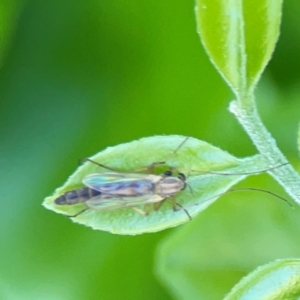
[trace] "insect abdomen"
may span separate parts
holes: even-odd
[[[94,190],[90,188],[80,188],[82,189],[78,189],[66,192],[66,193],[55,199],[55,204],[60,205],[71,205],[79,203],[85,202],[88,200],[101,194],[101,192]]]

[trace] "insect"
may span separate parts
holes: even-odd
[[[122,208],[131,207],[139,213],[147,215],[149,212],[138,209],[137,206],[153,203],[155,211],[159,209],[163,200],[173,197],[180,191],[186,188],[186,176],[182,173],[178,173],[177,177],[173,176],[172,172],[169,170],[160,175],[133,173],[110,172],[96,173],[87,175],[82,181],[87,187],[66,192],[66,193],[55,199],[55,204],[60,205],[71,205],[79,203],[85,203],[87,208],[71,217],[75,217],[88,209],[103,210],[113,210]],[[180,205],[176,201],[172,201],[174,210],[183,209],[191,220],[189,213]]]
[[[56,205],[71,205],[84,202],[87,207],[85,209],[70,217],[75,217],[89,209],[104,211],[130,207],[139,213],[146,215],[149,213],[147,204],[154,204],[154,210],[158,210],[164,200],[169,200],[172,204],[174,211],[180,210],[184,210],[190,220],[191,217],[186,209],[176,202],[174,196],[180,191],[186,188],[186,176],[182,173],[178,173],[176,178],[171,170],[167,170],[161,175],[119,172],[111,168],[87,158],[86,160],[110,171],[106,172],[90,174],[83,178],[83,183],[86,187],[79,189],[69,191],[54,200]],[[166,164],[165,160],[164,162],[156,162],[145,168],[152,173],[157,165]],[[172,157],[182,146],[188,138],[187,136],[171,154]],[[141,210],[137,206],[146,205],[146,210]]]
[[[133,173],[119,172],[111,168],[87,158],[86,160],[108,170],[106,172],[87,174],[82,181],[85,187],[78,189],[69,191],[54,200],[55,205],[73,205],[79,203],[84,203],[87,207],[74,215],[68,217],[75,217],[90,209],[102,211],[106,211],[127,208],[131,208],[140,214],[147,215],[149,212],[149,204],[153,204],[154,210],[158,211],[164,201],[172,202],[173,211],[183,210],[187,215],[190,220],[192,218],[186,208],[177,203],[175,198],[177,194],[188,186],[186,182],[186,177],[183,173],[179,173],[175,177],[171,168],[160,175],[156,175],[152,173],[157,165],[166,164],[167,159],[161,162],[156,162],[145,168],[152,174],[140,173]],[[188,139],[188,136],[180,144],[170,155],[174,155]],[[244,174],[236,174],[207,172],[208,174],[231,175],[246,175]],[[279,166],[263,170],[262,172],[270,170],[279,167]],[[137,208],[143,205],[145,206],[144,210]],[[256,174],[260,172],[246,173],[249,174]]]

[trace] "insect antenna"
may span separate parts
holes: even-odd
[[[222,193],[220,193],[216,195],[209,198],[205,199],[205,201],[208,201],[217,197],[223,196],[224,195],[228,193],[244,191],[253,191],[265,193],[273,196],[283,201],[289,205],[290,207],[294,208],[294,206],[285,198],[277,194],[270,191],[258,188],[247,187],[245,188],[240,188],[230,189]],[[185,206],[185,208],[194,206],[201,205],[201,203],[196,203],[194,204],[193,204]]]
[[[289,162],[286,162],[279,165],[262,170],[250,172],[238,173],[227,173],[211,172],[209,171],[205,172],[201,172],[204,174],[223,175],[227,176],[240,175],[247,175],[263,173],[289,164]],[[195,172],[202,173],[196,170],[190,170],[190,172]]]
[[[273,196],[283,201],[289,205],[290,207],[294,208],[294,206],[285,198],[273,192],[266,190],[258,188],[246,187],[248,188],[237,188],[228,190],[227,193],[231,192],[242,191],[251,191],[262,192]]]

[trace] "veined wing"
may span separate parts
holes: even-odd
[[[144,195],[153,195],[155,187],[155,183],[161,179],[161,176],[153,175],[129,173],[105,172],[103,173],[96,173],[87,175],[83,180],[83,183],[87,186],[104,194],[111,195],[115,197],[136,197]]]
[[[158,195],[144,195],[132,197],[118,197],[106,194],[102,194],[102,195],[97,196],[87,201],[86,200],[86,205],[90,208],[92,209],[105,211],[106,210],[114,210],[122,208],[139,206],[140,205],[162,201],[164,198]]]

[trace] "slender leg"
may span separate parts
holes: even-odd
[[[136,207],[132,207],[133,210],[138,213],[142,215],[146,216],[149,214],[147,212],[143,211],[143,210]]]
[[[188,188],[192,196],[194,197],[194,193],[192,188],[187,182],[186,185]]]
[[[185,143],[189,138],[190,137],[186,137],[178,146],[175,150],[172,151],[165,161],[155,162],[150,165],[150,166],[137,169],[132,172],[136,172],[143,171],[147,170],[149,173],[154,173],[155,169],[156,166],[166,164],[167,160],[171,159],[169,158],[171,157],[177,153],[178,151]],[[120,172],[120,171],[102,164],[95,161],[89,158],[79,159],[79,164],[84,163],[82,162],[88,161],[101,167],[114,172]],[[170,167],[170,170],[172,170],[175,168]]]
[[[165,162],[157,162],[153,163],[149,166],[136,169],[130,172],[137,172],[148,171],[148,173],[154,173],[155,167],[156,165],[165,164]],[[115,169],[102,164],[95,161],[89,158],[85,158],[80,160],[81,163],[85,161],[87,161],[99,166],[99,167],[104,168],[111,171],[115,172],[119,172],[126,173],[126,172],[118,170]]]
[[[158,202],[153,203],[153,207],[155,211],[158,211],[162,205],[165,201],[166,199],[163,200]]]
[[[169,159],[178,152],[180,148],[184,145],[189,138],[190,137],[186,137],[177,147],[176,149],[172,151],[168,157],[163,161],[157,162],[152,163],[148,168],[149,170],[153,169],[152,170],[158,165],[161,165],[166,164]],[[172,167],[170,167],[171,172],[173,170],[175,169]]]
[[[163,200],[159,202],[157,202],[153,204],[155,212],[156,211],[158,211],[164,202],[167,201],[171,203],[173,208],[173,210],[174,212],[183,210],[191,221],[192,219],[192,218],[186,208],[181,205],[180,204],[176,202],[176,198],[175,197],[171,197]]]
[[[70,218],[74,218],[81,214],[89,209],[90,208],[86,208],[82,210],[74,215],[65,215]]]
[[[114,172],[121,172],[117,170],[104,165],[99,163],[95,161],[90,159],[91,158],[84,158],[86,159],[82,159],[81,162],[88,161],[94,164],[99,166],[100,167],[107,169]]]
[[[190,220],[192,220],[192,218],[186,208],[178,203],[176,201],[175,197],[167,199],[168,201],[172,203],[173,209],[174,212],[182,210],[185,212],[189,219]]]
[[[178,146],[175,150],[172,150],[174,151],[170,154],[172,155],[176,154],[181,147],[186,143],[189,138],[188,135]]]

